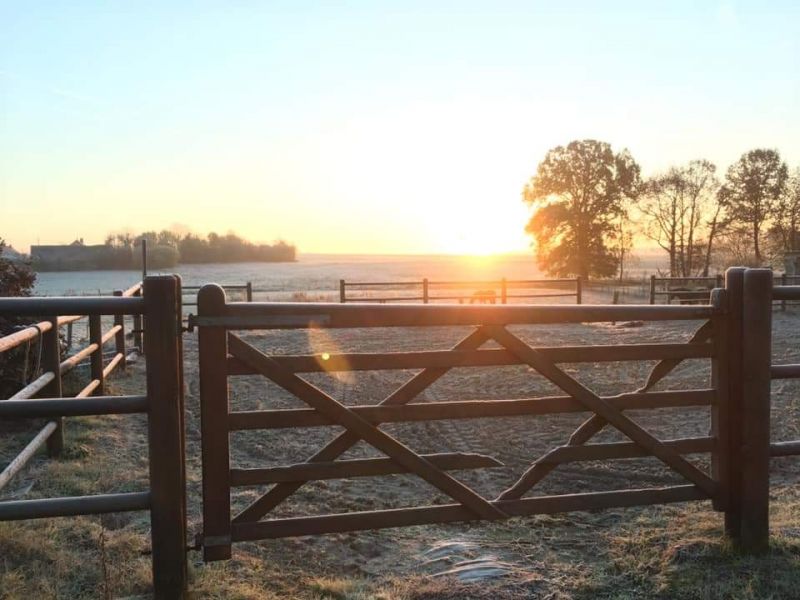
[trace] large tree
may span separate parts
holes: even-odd
[[[725,182],[719,192],[719,200],[727,206],[731,223],[747,234],[751,240],[755,263],[760,265],[764,263],[762,236],[765,232],[765,228],[777,217],[780,201],[784,193],[788,176],[788,169],[777,150],[767,149],[755,149],[746,153],[728,169]]]
[[[608,143],[594,140],[580,140],[550,150],[523,191],[523,200],[533,207],[533,214],[525,230],[535,238],[539,267],[548,273],[560,276],[576,275],[610,277],[616,273],[618,258],[611,246],[616,237],[618,220],[626,215],[628,201],[636,196],[640,183],[640,168],[626,149],[615,154]]]
[[[797,168],[789,177],[783,194],[777,204],[773,232],[776,238],[778,253],[784,255],[788,252],[800,252],[800,237],[798,230],[800,226],[800,168]]]
[[[669,254],[670,276],[688,277],[701,272],[707,273],[714,239],[718,232],[721,215],[721,205],[717,203],[716,195],[719,185],[714,164],[706,160],[693,160],[686,165],[669,168],[666,172],[656,175],[649,179],[643,187],[643,198],[638,208],[645,217],[643,232]]]

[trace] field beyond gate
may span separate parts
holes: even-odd
[[[204,508],[203,544],[206,560],[228,559],[232,542],[260,539],[456,521],[505,519],[514,516],[707,499],[722,507],[728,489],[720,443],[720,406],[725,404],[718,378],[728,370],[727,353],[720,350],[728,325],[720,291],[713,306],[365,306],[226,303],[222,289],[206,285],[199,294],[199,314],[189,322],[199,328],[200,382],[202,420]],[[593,414],[557,447],[539,456],[530,456],[530,464],[496,497],[481,495],[448,472],[502,466],[494,456],[470,453],[417,453],[379,426],[384,423],[548,415],[588,411]],[[296,355],[270,355],[227,330],[315,329],[455,327],[474,328],[449,350]],[[445,504],[262,520],[310,481],[383,475],[408,472],[420,477],[451,501]],[[633,458],[652,455],[685,480],[683,485],[526,497],[549,473],[566,463]],[[695,321],[699,330],[688,343],[623,344],[604,346],[551,347],[528,344],[508,326],[632,321]],[[414,402],[422,393],[453,368],[525,365],[559,389],[560,395],[509,400]],[[231,468],[230,434],[236,431],[337,426],[346,430],[316,450],[304,463],[265,468]],[[306,379],[308,373],[411,369],[417,372],[377,402],[348,406]],[[644,409],[711,406],[713,436],[660,440],[623,411]],[[658,361],[638,390],[601,397],[569,373],[562,364],[638,361]],[[229,410],[228,377],[259,374],[308,405],[303,409]],[[694,389],[653,391],[654,386],[687,358],[712,360],[714,376],[707,386]],[[239,486],[273,485],[235,515],[231,510],[231,490]],[[381,453],[383,457],[336,460],[361,440]],[[625,435],[628,441],[588,444],[607,424]],[[709,473],[683,455],[710,453],[713,470]]]

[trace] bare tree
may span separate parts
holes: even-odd
[[[715,165],[707,160],[693,160],[684,166],[672,167],[664,173],[651,178],[645,185],[643,199],[639,208],[645,218],[643,232],[669,254],[670,275],[688,277],[701,271],[708,272],[713,242],[718,232],[722,210],[716,199],[716,192],[719,186]]]

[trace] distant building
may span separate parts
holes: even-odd
[[[70,271],[112,268],[119,259],[119,250],[109,245],[85,245],[82,237],[67,245],[31,245],[31,256],[35,269],[39,271]]]

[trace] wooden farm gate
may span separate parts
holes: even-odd
[[[198,313],[188,321],[199,329],[199,345],[203,475],[203,547],[205,561],[229,559],[233,542],[457,521],[488,520],[547,513],[710,499],[716,509],[726,513],[726,531],[746,548],[756,548],[767,538],[762,512],[767,493],[751,483],[763,481],[763,451],[763,425],[767,425],[766,454],[769,458],[769,422],[763,423],[763,406],[750,406],[743,398],[764,404],[763,381],[744,366],[764,363],[753,358],[764,349],[757,326],[769,333],[769,323],[745,320],[742,311],[760,295],[761,279],[732,269],[723,289],[714,290],[711,305],[701,306],[505,306],[228,303],[220,286],[208,285],[199,290]],[[541,415],[566,412],[591,412],[591,416],[562,445],[531,461],[530,467],[497,498],[485,498],[450,474],[450,470],[493,466],[494,458],[468,454],[419,454],[380,428],[381,423]],[[268,355],[232,332],[239,330],[422,327],[438,326],[475,327],[468,335],[448,351],[294,355]],[[413,472],[453,500],[449,504],[287,518],[265,518],[308,481]],[[686,480],[685,485],[527,497],[528,491],[561,464],[580,461],[621,459],[653,455]],[[543,347],[529,345],[507,326],[626,321],[695,321],[700,325],[688,343],[624,344],[605,346]],[[415,398],[452,368],[497,366],[526,364],[564,392],[564,396],[514,400],[415,402]],[[318,426],[340,426],[346,430],[310,456],[305,463],[271,468],[231,468],[230,432]],[[376,405],[347,406],[300,376],[312,372],[378,370],[418,368],[418,372]],[[561,364],[645,360],[658,361],[641,389],[611,397],[599,396],[562,368]],[[711,431],[704,437],[666,440],[657,438],[624,412],[628,409],[711,406]],[[230,411],[228,378],[259,374],[303,401],[307,409]],[[710,384],[702,389],[653,392],[653,387],[685,359],[709,359],[712,365]],[[269,484],[271,489],[235,515],[231,510],[231,488]],[[361,439],[382,453],[386,458],[337,460]],[[616,429],[630,441],[615,443],[587,443],[607,425]],[[697,453],[710,454],[710,473],[684,457]],[[769,357],[767,348],[766,406],[769,414]],[[490,340],[501,348],[481,349]]]

